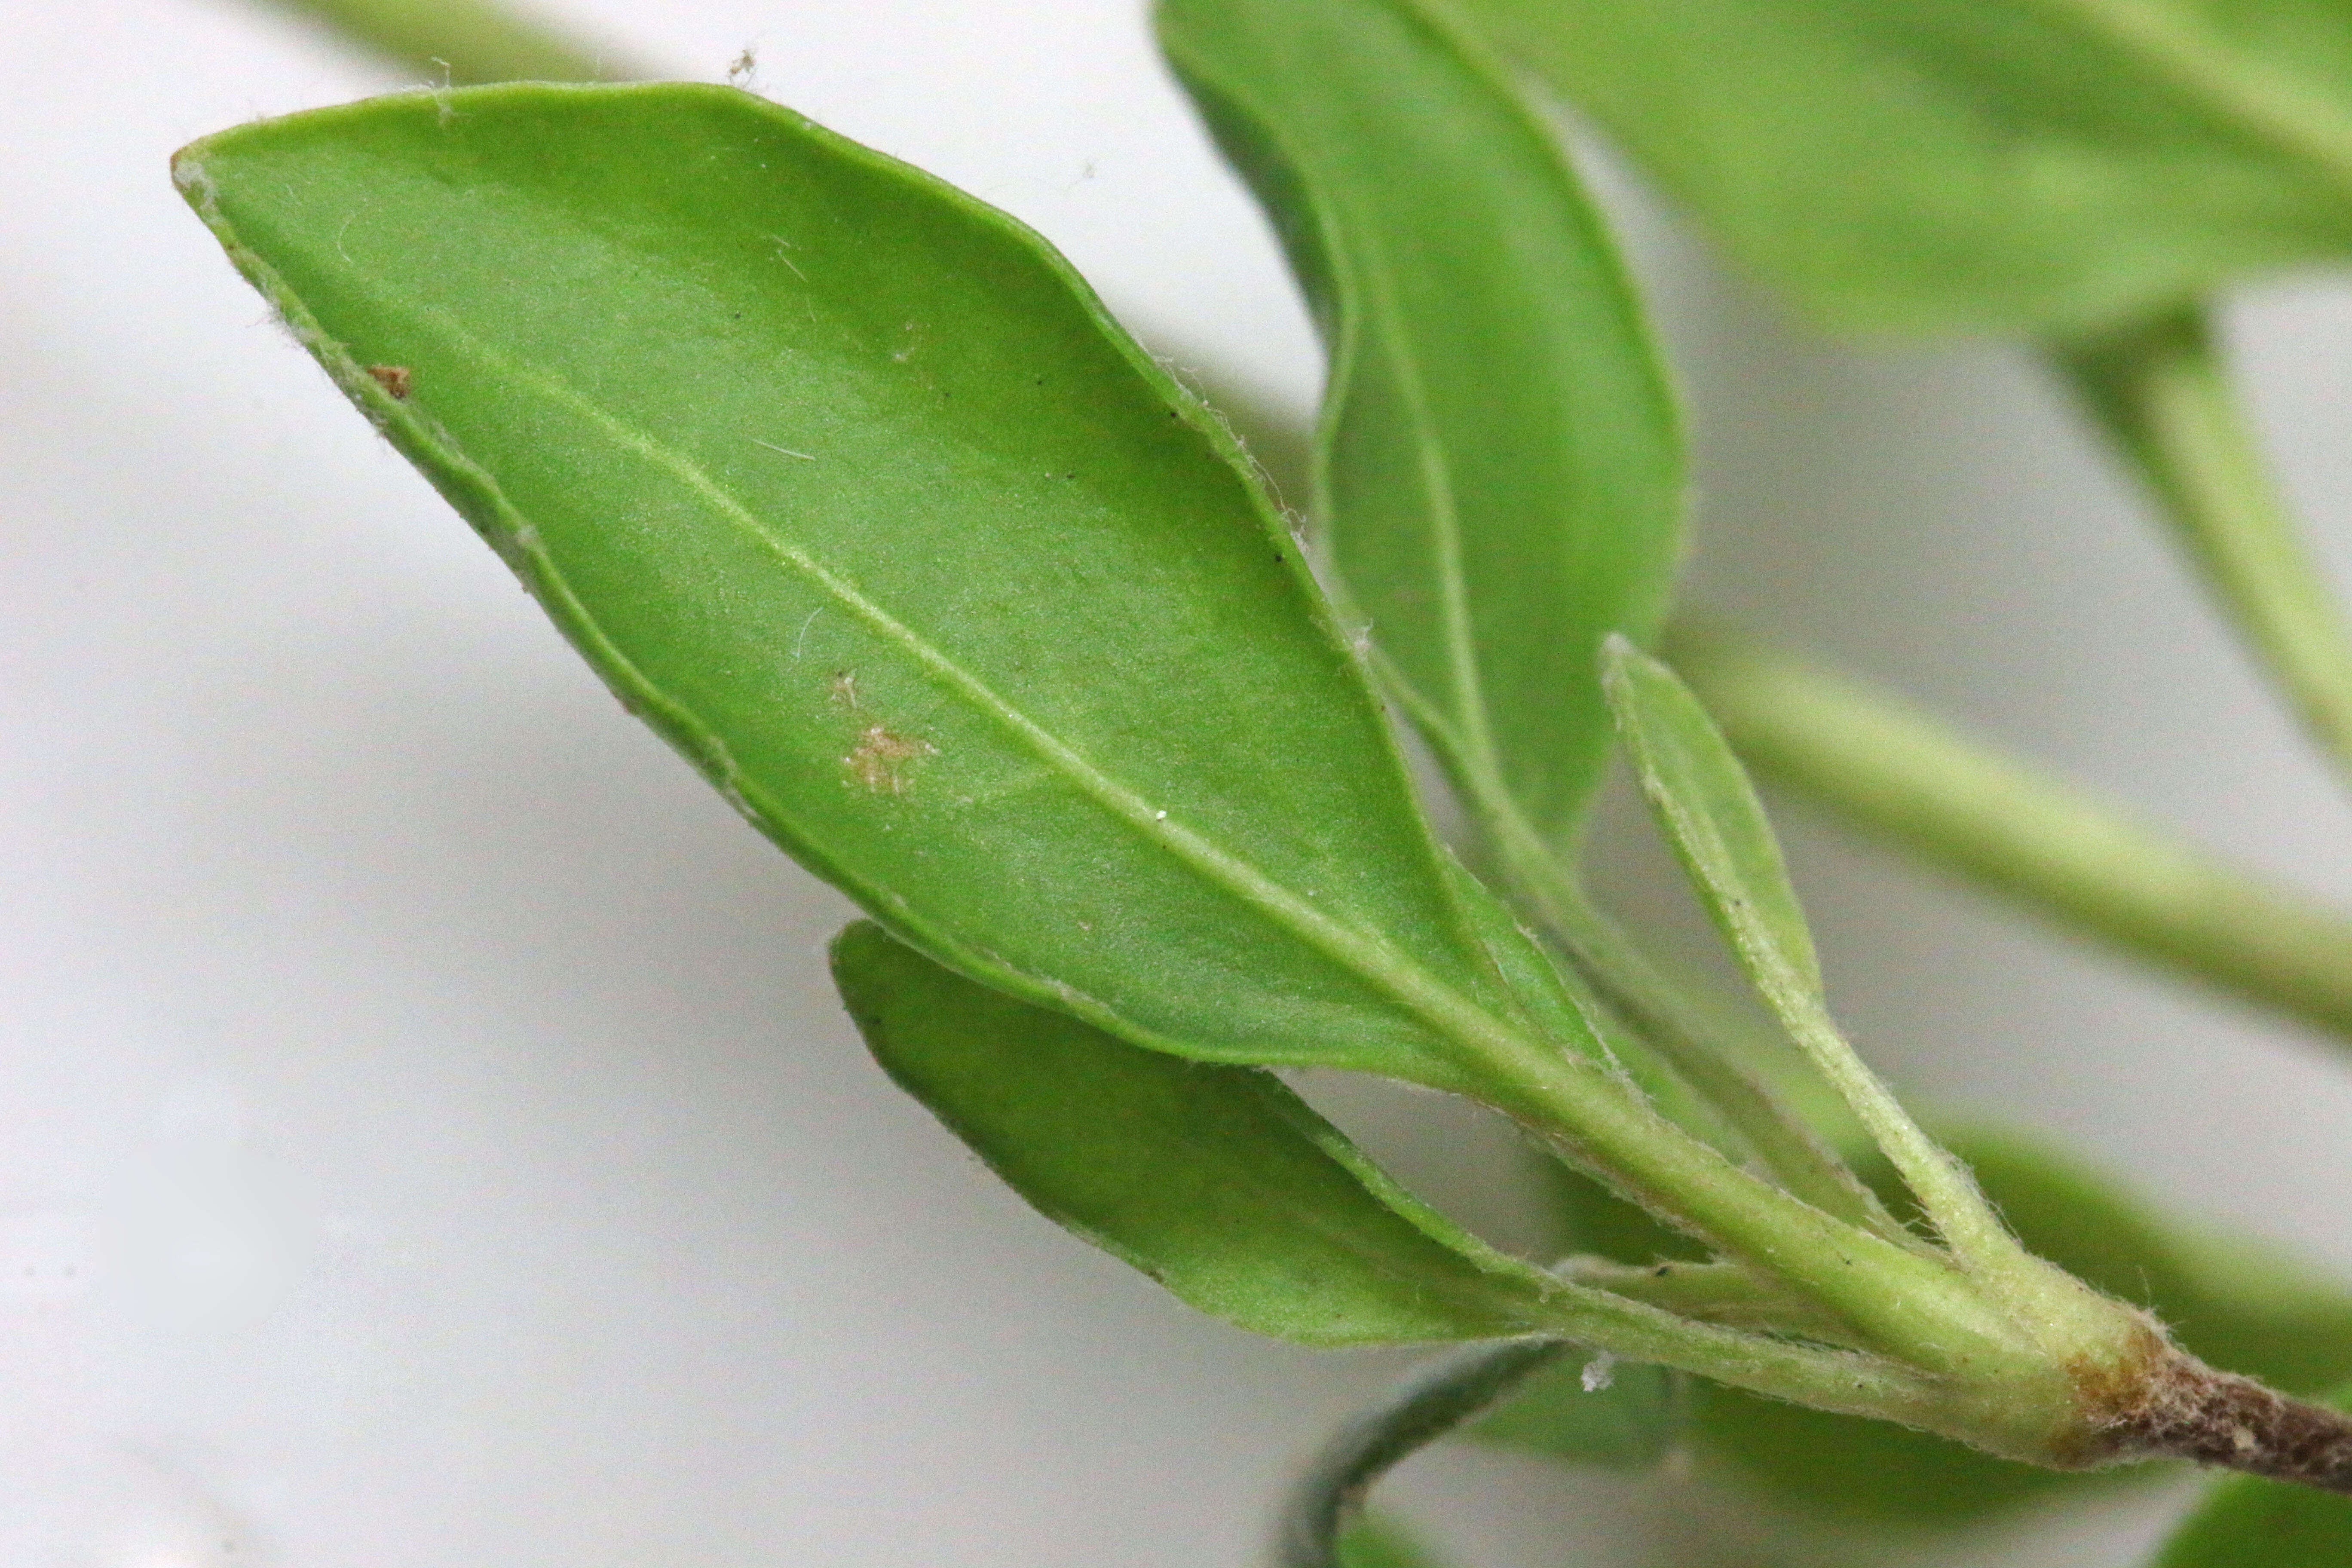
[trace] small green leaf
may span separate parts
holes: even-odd
[[[2352,1568],[2352,1498],[2253,1477],[2231,1476],[2212,1483],[2202,1500],[2153,1559],[2150,1568]],[[2343,1388],[2327,1402],[2340,1409],[2352,1410],[2352,1388]]]
[[[1698,700],[1665,666],[1619,639],[1603,653],[1602,680],[1647,801],[1721,933],[1769,995],[1774,983],[1769,966],[1776,963],[1815,994],[1822,988],[1819,964],[1805,917],[1787,874],[1780,846],[1745,772]]]
[[[1570,1348],[1561,1341],[1527,1339],[1466,1347],[1417,1370],[1385,1399],[1355,1417],[1333,1436],[1293,1490],[1282,1530],[1279,1556],[1281,1568],[1351,1568],[1339,1545],[1370,1489],[1394,1465],[1485,1410],[1521,1382],[1563,1357]]]
[[[1077,1020],[975,985],[865,922],[849,926],[834,943],[834,973],[847,1006],[882,1067],[1046,1216],[1140,1269],[1193,1307],[1257,1332],[1318,1345],[1523,1335],[1549,1322],[1541,1304],[1554,1284],[1541,1270],[1494,1251],[1405,1193],[1271,1074],[1257,1068],[1198,1063],[1134,1047]]]
[[[1123,333],[1055,252],[1003,214],[764,100],[723,88],[509,86],[400,96],[240,127],[186,148],[174,170],[192,204],[348,395],[498,548],[607,682],[769,835],[908,941],[969,975],[1156,1047],[1213,1059],[1329,1064],[1459,1087],[1450,1044],[1512,1005],[1436,847],[1359,664],[1223,428]]]
[[[2288,1258],[2163,1220],[2105,1175],[2014,1132],[1962,1130],[1946,1137],[2030,1249],[2111,1294],[2153,1309],[2189,1351],[2215,1364],[2303,1394],[2330,1387],[2352,1373],[2352,1293]],[[1877,1520],[1957,1525],[2049,1493],[2108,1486],[2158,1473],[2147,1468],[2069,1474],[2004,1461],[1927,1434],[1818,1413],[1703,1384],[1697,1427],[1705,1445],[1811,1510]],[[1862,1171],[1895,1206],[1904,1205],[1900,1184],[1883,1160]],[[2302,1561],[2282,1555],[2263,1561],[2283,1566]]]
[[[2101,328],[2201,297],[2237,275],[2345,258],[2352,234],[2352,10],[2326,0],[1459,0],[1506,51],[1594,118],[1737,254],[1828,325],[1863,331],[2000,330],[2061,335]]]
[[[1331,356],[1311,502],[1316,537],[1405,707],[1490,824],[1553,849],[1566,842],[1598,777],[1607,750],[1608,720],[1592,672],[1600,639],[1613,629],[1646,637],[1662,612],[1676,558],[1685,486],[1675,411],[1636,301],[1597,217],[1551,133],[1475,46],[1408,0],[1160,0],[1157,21],[1162,46],[1221,144],[1271,214]]]

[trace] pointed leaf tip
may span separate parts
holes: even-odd
[[[655,84],[626,87],[512,86],[400,95],[238,127],[196,142],[180,160],[191,203],[341,388],[499,550],[609,685],[777,842],[908,939],[969,973],[1154,1047],[1214,1059],[1337,1065],[1449,1085],[1460,1077],[1433,1005],[1508,1008],[1360,669],[1229,436],[1119,329],[1058,254],[1006,215],[770,102],[725,87]]]
[[[1699,700],[1665,664],[1615,635],[1602,647],[1603,685],[1647,803],[1724,936],[1768,994],[1779,983],[1764,971],[1776,964],[1816,995],[1822,987],[1818,955],[1775,835],[1745,771]]]

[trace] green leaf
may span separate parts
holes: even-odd
[[[2214,1482],[2198,1507],[2154,1557],[2151,1568],[2352,1568],[2352,1498],[2258,1478],[2231,1476]],[[2328,1402],[2340,1409],[2352,1410],[2352,1388],[2338,1389]]]
[[[1591,116],[1738,255],[1824,322],[1844,330],[2081,331],[2200,298],[2236,275],[2345,258],[2352,239],[2352,12],[2333,0],[1459,0],[1507,52]]]
[[[1655,1464],[1677,1445],[1688,1423],[1685,1375],[1654,1365],[1619,1364],[1608,1369],[1606,1378],[1589,1374],[1592,1362],[1572,1358],[1550,1364],[1465,1431],[1465,1435],[1496,1446],[1523,1449],[1571,1463],[1640,1468]]]
[[[1685,482],[1675,407],[1639,310],[1601,224],[1549,130],[1476,47],[1406,0],[1160,0],[1157,24],[1163,47],[1221,145],[1268,209],[1322,331],[1331,361],[1312,487],[1315,540],[1342,585],[1348,615],[1367,625],[1390,684],[1482,815],[1540,853],[1565,842],[1600,774],[1609,727],[1592,669],[1601,637],[1614,630],[1646,637],[1662,613],[1677,554]]]
[[[1393,1521],[1383,1518],[1368,1515],[1360,1517],[1340,1537],[1338,1551],[1339,1568],[1439,1568],[1438,1559]]]
[[[1329,1440],[1292,1492],[1280,1539],[1280,1568],[1355,1568],[1339,1546],[1366,1494],[1389,1468],[1484,1410],[1522,1381],[1562,1358],[1570,1348],[1561,1341],[1528,1339],[1466,1347],[1417,1370],[1386,1398],[1351,1420]]]
[[[1815,994],[1821,990],[1820,968],[1807,922],[1788,876],[1778,841],[1745,772],[1698,700],[1665,666],[1619,640],[1602,657],[1602,679],[1645,796],[1721,934],[1768,994],[1774,986],[1769,966],[1779,964]]]
[[[1440,1568],[1436,1555],[1396,1522],[1377,1514],[1363,1514],[1339,1537],[1339,1565],[1342,1568]]]
[[[1377,703],[1291,542],[1219,424],[1135,345],[1048,246],[996,210],[763,100],[724,88],[506,86],[387,98],[233,129],[184,150],[174,170],[191,202],[344,391],[485,534],[621,698],[683,752],[760,827],[910,942],[969,975],[1147,1045],[1213,1059],[1330,1064],[1457,1086],[1446,1043],[1512,1012],[1447,863],[1430,837]]]
[[[2315,1393],[2352,1375],[2352,1292],[2284,1255],[2162,1219],[2105,1175],[2014,1131],[1960,1130],[1946,1136],[2029,1248],[2105,1291],[2153,1309],[2187,1349],[2211,1363],[2294,1393]],[[1926,1434],[1814,1412],[1702,1384],[1698,1428],[1703,1444],[1811,1510],[1884,1521],[1957,1525],[2050,1493],[2102,1487],[2161,1473],[2149,1468],[2069,1474],[2005,1461]],[[1893,1205],[1904,1206],[1900,1184],[1883,1160],[1862,1171]],[[2303,1561],[2283,1555],[2265,1561],[2281,1566]]]
[[[1077,1020],[982,987],[942,968],[867,922],[849,926],[834,943],[833,972],[849,1010],[882,1067],[1046,1216],[1139,1268],[1192,1306],[1255,1331],[1320,1345],[1522,1335],[1549,1324],[1543,1302],[1557,1285],[1541,1270],[1488,1248],[1405,1192],[1267,1071],[1189,1061],[1132,1047]]]

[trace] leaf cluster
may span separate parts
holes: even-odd
[[[1634,294],[1556,133],[1512,68],[1538,72],[1820,319],[1848,328],[2029,331],[2126,388],[2113,346],[2244,271],[2334,258],[2352,236],[2351,26],[2316,3],[1583,4],[1581,0],[1162,0],[1156,22],[1167,58],[1279,233],[1329,356],[1302,534],[1224,422],[1132,341],[1051,247],[984,203],[732,89],[527,85],[415,93],[236,129],[185,149],[174,174],[197,212],[344,393],[477,528],[611,687],[771,839],[866,909],[832,953],[843,999],[885,1070],[1045,1214],[1213,1315],[1305,1344],[1471,1342],[1337,1439],[1301,1490],[1286,1550],[1297,1565],[1419,1562],[1390,1525],[1343,1526],[1383,1468],[1450,1428],[1580,1462],[1647,1465],[1686,1441],[1731,1457],[1788,1495],[1847,1513],[1970,1516],[2057,1480],[1950,1443],[2053,1463],[2075,1452],[2078,1384],[2159,1334],[2117,1297],[2182,1322],[2190,1350],[2305,1392],[2352,1375],[2352,1300],[2273,1262],[2219,1257],[2050,1152],[1994,1133],[1930,1138],[1852,1051],[1831,1020],[1820,962],[1760,803],[1699,698],[1654,657],[1681,552],[1685,471],[1675,402]],[[1588,902],[1575,853],[1613,737],[1741,970],[1867,1142],[1836,1148]],[[1569,1261],[1550,1268],[1499,1251],[1411,1194],[1276,1076],[1306,1068],[1359,1070],[1481,1100],[1526,1125],[1560,1202]],[[2162,1561],[2181,1567],[2332,1528],[2328,1508],[2247,1479],[2223,1487]],[[1426,742],[1472,822],[1461,859],[1430,827],[1391,717]]]

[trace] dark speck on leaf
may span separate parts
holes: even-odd
[[[390,395],[396,400],[404,400],[409,396],[412,385],[412,371],[406,366],[381,364],[366,366],[368,374]]]

